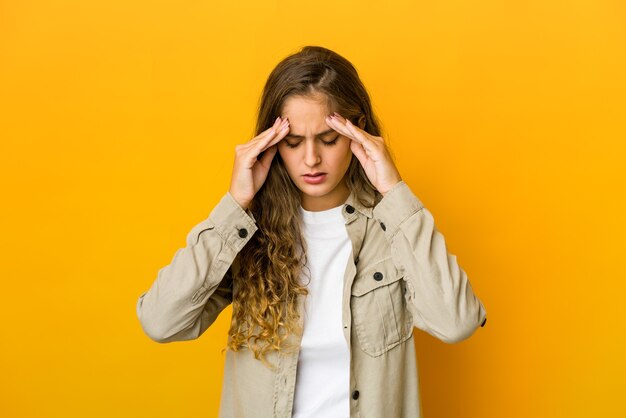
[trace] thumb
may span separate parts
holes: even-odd
[[[352,151],[364,167],[367,157],[366,152],[362,145],[356,141],[352,140],[350,147]]]
[[[265,168],[269,168],[271,164],[271,162],[277,151],[277,149],[276,144],[268,148],[263,152],[263,154],[259,160],[260,164]]]

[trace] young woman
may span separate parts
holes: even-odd
[[[232,302],[232,319],[229,333],[219,417],[421,417],[413,328],[418,328],[449,344],[466,339],[486,321],[486,310],[437,229],[432,216],[400,176],[383,138],[367,92],[350,61],[323,47],[308,46],[282,60],[270,74],[262,94],[255,138],[236,146],[231,186],[207,218],[192,228],[186,239],[186,247],[177,251],[170,264],[160,269],[152,287],[138,298],[137,313],[143,329],[150,338],[161,343],[197,339]]]

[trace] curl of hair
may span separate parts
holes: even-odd
[[[301,334],[303,330],[297,300],[309,293],[302,279],[306,262],[306,242],[303,238],[299,214],[300,192],[288,174],[282,159],[277,151],[266,180],[249,206],[257,222],[258,230],[238,255],[240,268],[233,280],[232,318],[226,348],[236,351],[245,347],[251,349],[255,357],[270,366],[264,356],[272,350],[285,352],[299,347],[287,345],[287,337],[292,334]],[[353,65],[339,54],[320,46],[305,46],[298,52],[286,57],[273,69],[266,82],[260,101],[255,136],[272,126],[274,121],[281,113],[286,99],[293,96],[322,97],[330,114],[335,110],[372,135],[380,136],[379,123],[373,112],[370,98]],[[354,155],[345,176],[346,184],[363,205],[373,207],[382,197],[368,179],[360,163]]]

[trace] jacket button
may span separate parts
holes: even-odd
[[[383,279],[383,274],[380,272],[375,272],[373,276],[376,281],[379,281]]]
[[[380,225],[384,232],[385,230],[386,232],[386,227],[384,223],[382,222],[380,222]]]
[[[248,231],[244,228],[240,229],[239,230],[239,235],[241,238],[245,238],[248,234]]]
[[[346,211],[351,214],[352,213],[353,213],[355,209],[354,208],[353,206],[349,205],[346,206]]]
[[[486,322],[487,318],[485,317],[481,325],[481,327],[484,327]]]
[[[355,390],[354,392],[353,390],[352,397],[354,400],[358,399],[359,395],[359,391],[357,390]]]

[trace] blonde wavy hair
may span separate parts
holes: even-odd
[[[271,350],[286,351],[298,348],[288,346],[286,340],[290,333],[302,333],[297,298],[308,295],[307,288],[300,279],[307,262],[305,241],[302,236],[299,216],[300,192],[288,174],[282,159],[277,151],[265,182],[254,198],[249,207],[257,222],[258,230],[238,255],[240,269],[233,278],[232,315],[227,348],[236,351],[244,347],[251,349],[255,357],[269,366],[264,356]],[[373,135],[380,136],[379,123],[373,112],[369,96],[353,65],[337,53],[319,46],[305,46],[298,52],[286,57],[273,70],[267,80],[260,100],[255,136],[269,128],[281,113],[284,102],[289,96],[307,96],[322,93],[331,112],[336,111],[356,125],[360,122],[364,130]],[[373,196],[374,206],[382,197],[369,180],[358,160],[354,155],[344,178],[350,191],[355,191],[360,202],[368,207]]]

